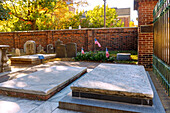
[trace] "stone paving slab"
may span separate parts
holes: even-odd
[[[87,69],[86,67],[78,67],[60,66],[52,66],[54,67],[47,68],[43,70],[35,72],[26,76],[19,78],[0,83],[0,94],[5,95],[23,97],[33,99],[40,99],[45,100],[49,98],[57,92],[59,91],[68,85],[73,81],[78,78],[83,74],[86,73]]]
[[[129,104],[121,102],[110,101],[102,100],[88,99],[86,98],[72,97],[72,94],[70,93],[62,99],[59,102],[59,108],[62,109],[72,110],[77,111],[84,112],[101,113],[115,113],[113,112],[120,113],[128,112],[131,113],[165,113],[165,111],[159,97],[155,88],[149,75],[149,73],[147,73],[149,80],[150,83],[154,93],[153,101],[153,105],[151,106],[141,105]]]
[[[21,63],[36,64],[40,62],[40,60],[38,56],[40,56],[40,55],[44,56],[44,59],[49,59],[57,57],[56,56],[56,54],[36,54],[34,55],[27,55],[23,56],[11,57],[10,60],[11,58],[11,63],[14,64]]]
[[[84,95],[83,97],[89,96],[89,94],[100,94],[96,96],[102,97],[99,95],[104,95],[124,97],[131,97],[135,98],[152,100],[153,96],[153,91],[150,84],[145,70],[143,66],[132,65],[118,64],[100,64],[100,65],[96,67],[93,71],[89,72],[86,76],[84,76],[79,80],[72,85],[71,87],[73,94],[73,96],[80,96],[81,94]],[[93,97],[95,95],[92,95],[92,99]]]

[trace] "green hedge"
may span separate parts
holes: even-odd
[[[115,57],[110,56],[109,58],[106,58],[106,53],[104,52],[96,52],[96,53],[89,51],[91,52],[85,52],[85,54],[83,54],[80,52],[77,53],[77,57],[75,57],[75,60],[78,61],[94,61],[107,62],[111,62],[115,60]]]

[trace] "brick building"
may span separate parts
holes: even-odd
[[[118,16],[118,20],[119,19],[123,20],[121,21],[124,22],[124,27],[129,27],[130,17],[130,8],[115,8]]]
[[[143,65],[148,69],[152,69],[153,59],[153,10],[158,1],[159,0],[134,0],[134,9],[138,11],[138,63],[139,65]]]

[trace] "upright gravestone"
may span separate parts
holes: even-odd
[[[16,48],[15,50],[15,54],[16,56],[20,56],[21,55],[20,50],[21,49]]]
[[[28,41],[24,44],[24,50],[27,55],[35,54],[36,52],[36,46],[35,41],[30,40]]]
[[[22,49],[20,49],[20,53],[24,53],[24,50]]]
[[[63,44],[63,43],[59,38],[55,43],[55,47],[59,45]]]
[[[57,46],[56,47],[56,57],[59,58],[65,58],[67,56],[66,53],[66,48],[65,44],[61,44]]]
[[[7,64],[8,58],[6,52],[8,47],[9,49],[9,45],[0,45],[0,73],[3,72],[10,71],[11,69],[8,63]]]
[[[58,40],[56,43],[56,48],[55,46],[56,52],[56,57],[59,58],[65,58],[67,56],[66,53],[66,48],[65,44],[62,44],[62,41]]]
[[[45,54],[47,52],[44,51],[44,47],[42,47],[40,53],[41,54]]]
[[[77,53],[77,44],[75,43],[70,43],[66,44],[67,57],[69,58],[76,57]]]
[[[47,53],[54,53],[54,49],[53,44],[48,44],[47,47]]]
[[[14,53],[15,53],[15,48],[12,48],[11,52]]]
[[[37,48],[37,53],[41,53],[42,50],[43,52],[43,48],[40,44]]]

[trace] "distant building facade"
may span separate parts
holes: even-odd
[[[124,27],[129,27],[130,17],[130,8],[115,8],[118,16],[118,20],[119,19],[123,20],[121,21],[124,22]]]

